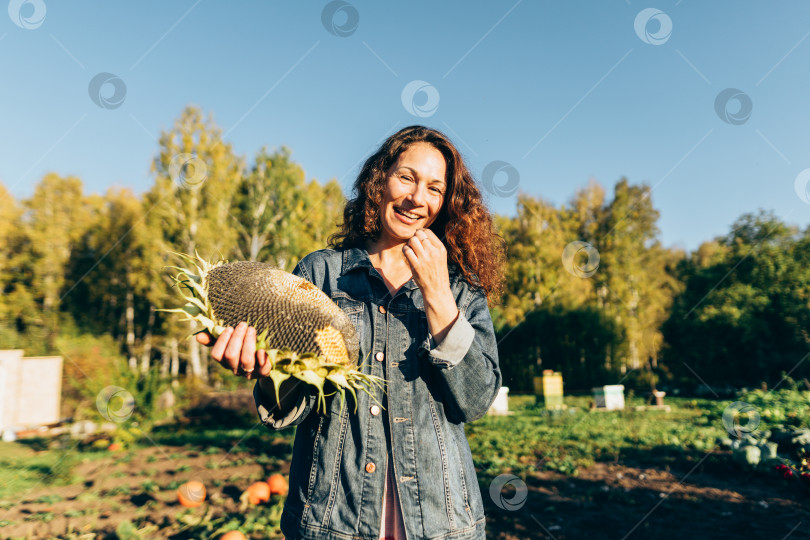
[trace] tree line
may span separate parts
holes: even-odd
[[[546,368],[562,372],[568,388],[579,389],[619,382],[630,385],[740,386],[780,380],[781,373],[807,377],[810,363],[801,361],[810,349],[810,226],[801,231],[766,211],[743,214],[725,236],[708,240],[692,253],[662,247],[649,185],[632,185],[623,177],[615,184],[609,201],[605,189],[593,180],[561,207],[521,193],[515,216],[496,216],[497,229],[508,245],[506,295],[492,310],[505,384],[515,391],[531,391],[533,378]],[[31,197],[18,202],[0,185],[0,348],[25,348],[28,354],[66,354],[59,339],[66,334],[103,336],[115,344],[111,348],[132,371],[159,370],[163,376],[176,379],[182,374],[205,383],[215,370],[196,341],[182,339],[195,330],[156,310],[178,304],[165,266],[177,263],[169,252],[199,253],[205,257],[269,262],[288,271],[308,252],[324,247],[339,220],[345,199],[338,182],[309,181],[286,147],[271,151],[262,147],[250,160],[236,154],[214,121],[195,107],[187,107],[159,140],[159,149],[150,166],[155,182],[141,197],[124,188],[112,188],[102,195],[84,193],[81,179],[49,172],[39,181]]]
[[[781,384],[786,373],[796,380],[810,376],[810,266],[810,226],[802,230],[781,221],[773,212],[763,210],[742,214],[732,225],[728,234],[705,241],[692,253],[663,247],[658,239],[658,211],[653,207],[649,185],[632,186],[623,178],[615,184],[612,199],[607,201],[602,187],[593,182],[576,193],[569,203],[556,208],[543,200],[520,195],[516,218],[499,217],[499,227],[509,246],[508,292],[504,305],[496,310],[500,358],[508,384],[519,390],[531,391],[533,378],[546,368],[562,372],[567,387],[585,391],[595,386],[620,383],[639,389],[672,388],[718,395],[718,389]],[[573,265],[560,260],[570,242],[587,242],[588,248],[575,251]]]

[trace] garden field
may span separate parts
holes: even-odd
[[[781,460],[772,460],[755,468],[732,459],[721,414],[731,401],[666,398],[672,411],[634,410],[643,400],[629,397],[625,411],[588,411],[589,397],[566,397],[567,410],[551,415],[535,404],[535,396],[511,396],[509,416],[487,416],[466,426],[486,508],[488,537],[506,540],[533,538],[571,539],[588,538],[810,538],[810,482],[803,481],[801,460],[796,460],[789,479],[774,468]],[[250,484],[276,473],[288,474],[294,430],[273,433],[257,423],[249,393],[241,392],[232,409],[200,408],[144,433],[131,426],[103,438],[100,434],[81,440],[70,438],[33,438],[0,445],[0,538],[218,538],[227,531],[239,529],[249,538],[282,538],[278,525],[284,496],[274,494],[268,502],[252,505],[242,496]],[[207,500],[197,508],[185,508],[178,503],[177,489],[189,480],[198,480],[206,486]],[[782,421],[782,402],[769,409],[759,403],[764,431],[770,422]],[[792,392],[802,401],[807,393]]]

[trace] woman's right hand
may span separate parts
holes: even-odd
[[[251,379],[268,376],[272,366],[267,360],[266,350],[256,350],[256,329],[241,321],[235,328],[227,327],[215,342],[210,333],[203,332],[196,335],[197,342],[207,346],[212,346],[211,357],[225,368],[230,370],[236,375]]]

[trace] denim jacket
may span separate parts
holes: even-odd
[[[362,391],[357,391],[358,407],[348,392],[342,409],[339,393],[326,398],[329,414],[317,413],[316,393],[304,389],[290,411],[280,411],[255,384],[254,396],[261,421],[271,430],[297,425],[287,495],[280,526],[287,539],[378,539],[389,450],[392,454],[398,496],[408,539],[485,539],[485,518],[483,502],[463,424],[483,417],[492,403],[502,383],[494,331],[484,292],[470,286],[454,263],[449,263],[450,285],[460,313],[441,343],[436,344],[429,330],[421,291],[411,279],[392,297],[379,273],[373,268],[365,248],[321,249],[304,257],[293,271],[327,293],[350,317],[360,337],[360,370],[386,379],[386,392],[376,389],[381,408]]]

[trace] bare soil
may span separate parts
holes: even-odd
[[[527,477],[528,496],[524,505],[515,511],[504,510],[495,505],[487,491],[482,488],[486,508],[488,537],[501,540],[548,539],[715,539],[722,538],[771,539],[810,539],[810,506],[806,487],[792,486],[775,476],[772,480],[738,470],[721,454],[703,462],[661,468],[598,463],[571,477],[544,471]],[[114,528],[125,519],[138,524],[152,523],[160,529],[148,537],[177,538],[179,514],[236,512],[241,494],[250,483],[273,472],[288,473],[288,466],[282,461],[271,466],[257,464],[250,453],[206,454],[166,446],[137,450],[127,462],[123,452],[111,452],[108,457],[80,464],[74,474],[84,482],[66,487],[36,487],[0,511],[1,538],[115,538]],[[198,478],[208,487],[209,504],[189,511],[177,503],[175,484]]]
[[[777,477],[770,481],[760,474],[746,473],[731,465],[727,455],[717,455],[715,459],[680,470],[672,470],[598,463],[571,477],[551,472],[541,472],[530,477],[526,483],[529,491],[524,507],[514,511],[500,509],[485,495],[488,536],[502,540],[522,540],[527,538],[572,539],[723,539],[727,538],[764,539],[810,539],[810,502],[807,487],[792,485]]]
[[[239,497],[252,482],[266,479],[273,472],[288,474],[289,466],[281,463],[271,468],[255,463],[255,456],[249,453],[205,454],[164,446],[138,450],[128,462],[121,462],[122,453],[111,452],[110,457],[79,464],[74,472],[76,477],[83,479],[82,483],[62,487],[42,486],[24,494],[16,504],[0,512],[0,519],[11,523],[0,528],[0,538],[80,538],[117,538],[114,532],[119,523],[128,520],[136,524],[155,524],[160,528],[157,533],[149,534],[148,538],[165,538],[174,536],[182,526],[177,517],[183,512],[202,517],[207,511],[216,516],[239,511]],[[200,480],[207,488],[207,504],[188,510],[178,503],[176,486],[190,480]],[[61,499],[56,502],[36,502],[46,498]],[[156,489],[145,488],[144,483],[153,483]]]

